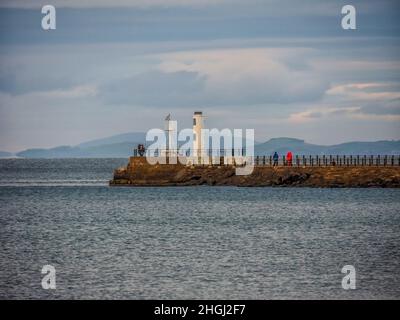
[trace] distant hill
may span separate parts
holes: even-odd
[[[109,137],[94,140],[82,143],[77,146],[77,147],[81,148],[96,147],[94,146],[108,145],[121,143],[128,142],[132,143],[133,142],[144,142],[145,140],[146,134],[142,132],[132,132],[128,133],[120,134]]]
[[[375,155],[379,154],[386,155],[400,155],[400,141],[353,142],[344,143],[330,146],[319,145],[307,143],[303,140],[299,139],[282,137],[283,138],[273,138],[264,143],[260,143],[255,146],[255,155],[271,155],[276,151],[281,155],[286,154],[289,150],[298,155],[357,155]],[[145,133],[136,132],[121,134],[101,139],[85,142],[76,146],[63,146],[46,149],[28,149],[17,153],[16,156],[28,158],[109,158],[120,157],[125,158],[133,155],[133,150],[139,143],[143,143],[145,139]],[[9,153],[3,153],[9,156],[14,156]]]
[[[116,143],[112,144],[100,145],[89,147],[84,148],[80,147],[76,147],[64,146],[54,148],[46,149],[28,149],[19,153],[15,154],[20,157],[29,158],[109,158],[128,157],[133,154],[133,149],[139,144],[135,142],[123,142],[121,143]]]
[[[8,158],[13,156],[13,154],[9,152],[4,151],[0,151],[0,158]]]
[[[359,154],[372,155],[377,154],[396,155],[400,155],[400,141],[377,141],[375,142],[352,142],[344,143],[337,145],[333,145],[328,147],[329,153],[334,154],[350,154],[348,155],[355,154]]]
[[[273,138],[266,142],[255,146],[255,151],[256,155],[268,155],[272,154],[276,151],[279,154],[285,154],[289,151],[295,154],[302,155],[376,155],[380,154],[385,155],[400,155],[400,141],[387,141],[365,142],[351,142],[334,145],[326,146],[307,143],[303,140],[291,138]]]
[[[85,142],[75,146],[62,146],[46,149],[28,149],[17,153],[16,156],[27,158],[109,158],[128,157],[133,154],[133,150],[139,143],[143,143],[145,140],[145,133],[139,132],[132,132]]]

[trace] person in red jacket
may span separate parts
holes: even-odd
[[[288,166],[292,166],[292,159],[293,157],[291,152],[289,151],[286,156],[287,164]]]

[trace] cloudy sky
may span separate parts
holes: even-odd
[[[330,144],[356,140],[371,141],[386,139],[400,139],[400,5],[390,0],[357,0],[345,1],[325,0],[116,0],[112,1],[64,0],[1,0],[0,5],[0,150],[17,151],[31,147],[51,147],[59,145],[73,145],[88,140],[131,131],[146,131],[151,128],[162,127],[164,116],[170,112],[181,128],[190,127],[193,111],[202,110],[206,115],[207,126],[211,128],[254,128],[258,142],[281,136],[301,138],[313,143]],[[52,3],[57,9],[57,30],[45,31],[41,29],[41,6]],[[357,30],[342,30],[341,25],[341,7],[346,4],[355,5],[357,12]]]

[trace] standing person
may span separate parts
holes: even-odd
[[[144,156],[145,152],[145,148],[143,144],[139,144],[138,147],[138,152],[141,157]]]
[[[273,166],[278,166],[279,156],[277,152],[275,152],[273,156]]]
[[[293,152],[289,151],[286,156],[287,164],[288,166],[292,166],[292,157],[293,159],[292,153]]]

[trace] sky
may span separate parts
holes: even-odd
[[[311,143],[330,144],[354,141],[400,140],[400,5],[395,1],[352,0],[348,1],[322,0],[116,0],[69,0],[28,1],[24,0],[1,0],[0,5],[0,150],[15,152],[28,148],[46,148],[61,145],[75,145],[85,141],[117,134],[163,127],[163,119],[170,113],[181,129],[190,127],[193,111],[203,111],[207,128],[254,128],[257,142],[276,137],[296,137]],[[341,26],[341,7],[351,3],[356,9],[357,30],[343,30]],[[56,9],[56,30],[42,30],[41,6],[52,3]]]

